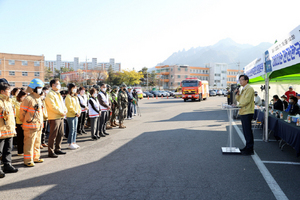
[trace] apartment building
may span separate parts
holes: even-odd
[[[56,57],[56,60],[46,60],[45,62],[45,66],[50,68],[51,71],[55,72],[55,68],[56,69],[60,70],[61,68],[65,67],[69,69],[73,69],[75,71],[79,70],[77,69],[86,70],[96,70],[94,69],[106,70],[106,72],[111,65],[113,69],[115,71],[121,71],[121,63],[115,63],[115,59],[113,58],[111,58],[109,62],[98,62],[98,59],[96,58],[92,58],[91,60],[86,58],[86,59],[83,60],[85,61],[79,62],[79,57],[74,57],[74,60],[72,61],[62,61],[61,57],[62,56],[58,54]]]
[[[44,55],[39,55],[41,56],[35,55],[16,54],[4,53],[0,53],[0,78],[6,78],[10,84],[14,87],[27,87],[32,79],[37,78],[43,81],[44,81]]]
[[[193,77],[197,78],[201,80],[209,80],[209,70],[208,68],[200,67],[196,67],[185,65],[165,65],[161,66],[156,66],[156,72],[158,76],[159,80],[159,85],[166,89],[175,89],[179,86],[180,86],[181,81],[187,78],[191,78]]]
[[[208,63],[203,67],[197,67],[185,65],[166,65],[156,66],[156,72],[158,76],[160,86],[166,89],[174,89],[180,86],[181,81],[187,78],[197,78],[204,81],[209,81],[209,88],[226,88],[232,84],[236,83],[236,76],[243,73],[243,71],[232,69],[228,69],[227,63]]]

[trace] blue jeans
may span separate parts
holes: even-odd
[[[136,115],[136,104],[133,104],[134,115],[135,113]]]
[[[77,125],[78,125],[78,117],[72,117],[74,118],[70,117],[70,119],[68,116],[67,120],[69,129],[68,142],[69,144],[76,143]]]

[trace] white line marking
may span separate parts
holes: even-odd
[[[272,164],[281,164],[296,165],[300,165],[300,163],[296,162],[291,162],[277,161],[262,161],[263,163]]]
[[[258,156],[254,150],[254,155],[252,155],[252,158],[263,176],[269,187],[277,200],[288,200],[287,196],[284,193],[276,181]],[[243,134],[241,131],[237,126],[235,122],[232,123],[244,145],[246,144]]]

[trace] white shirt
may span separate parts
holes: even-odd
[[[260,99],[259,95],[255,96],[254,99],[255,105],[261,106],[262,104],[261,97]]]

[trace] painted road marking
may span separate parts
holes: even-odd
[[[266,167],[257,154],[255,151],[253,156],[252,154],[252,158],[263,176],[269,187],[277,200],[288,200],[288,199],[284,192],[283,192],[278,184]],[[246,144],[243,134],[234,121],[232,123],[238,134],[244,145]]]

